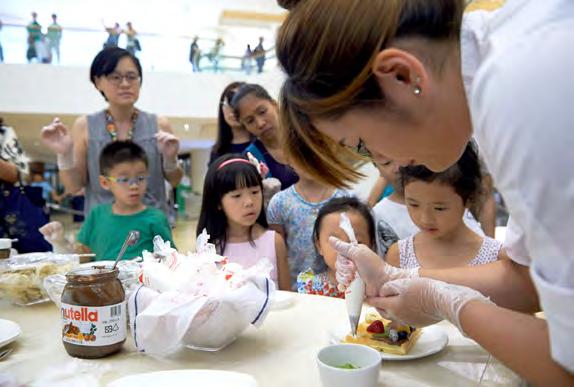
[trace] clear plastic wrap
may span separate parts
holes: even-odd
[[[132,292],[139,284],[138,276],[141,269],[139,262],[127,260],[118,262],[119,275],[118,276],[124,288],[126,295],[126,300],[128,299]],[[65,272],[44,277],[44,287],[50,300],[60,307],[61,303],[61,298],[66,282]],[[98,264],[98,262],[89,262],[80,266],[112,266],[105,264],[107,265]]]
[[[79,257],[75,254],[57,254],[50,252],[17,255],[5,260],[0,261],[0,298],[7,299],[16,305],[25,306],[36,304],[49,301],[49,298],[43,283],[46,277],[56,274],[64,274],[79,264]]]
[[[209,237],[205,231],[197,238],[197,253],[181,254],[159,238],[154,240],[154,254],[144,251],[140,281],[143,285],[136,290],[128,300],[128,307],[131,332],[138,350],[154,355],[168,355],[183,346],[198,350],[209,351],[221,350],[231,343],[250,325],[260,327],[267,316],[276,285],[269,277],[273,265],[266,258],[249,268],[244,268],[237,264],[228,262],[226,258],[216,254],[214,246],[208,243]]]

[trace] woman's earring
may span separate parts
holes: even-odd
[[[420,78],[418,77],[416,77],[416,84],[414,88],[413,93],[418,96],[419,95],[421,94],[422,90],[420,86],[419,87]]]

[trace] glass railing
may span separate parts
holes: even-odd
[[[139,33],[137,37],[142,49],[136,53],[145,71],[163,71],[192,72],[192,65],[189,59],[193,36],[170,36],[153,33]],[[88,67],[94,57],[103,47],[108,35],[104,29],[99,30],[79,27],[70,28],[65,27],[63,33],[60,45],[60,62],[53,52],[51,62],[59,65]],[[198,63],[201,71],[210,72],[248,72],[244,65],[245,61],[244,54],[248,43],[254,48],[258,42],[247,42],[242,46],[237,41],[224,45],[217,56],[211,55],[216,39],[199,37],[198,43],[201,53]],[[28,35],[25,26],[5,24],[0,31],[0,43],[3,47],[4,63],[28,64],[27,55],[28,44],[27,39]],[[274,47],[269,47],[266,51],[263,71],[276,67]],[[126,37],[123,33],[119,40],[119,47],[126,47]],[[256,60],[251,59],[251,73],[257,73]],[[31,62],[38,62],[35,58]]]

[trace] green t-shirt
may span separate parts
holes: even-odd
[[[143,249],[153,252],[153,237],[159,234],[165,242],[169,240],[174,247],[170,226],[164,213],[157,209],[149,207],[142,211],[131,215],[117,215],[112,213],[112,204],[102,204],[92,209],[84,223],[77,237],[78,241],[88,247],[96,254],[95,260],[114,260],[130,230],[136,230],[140,232],[140,238],[137,244],[127,248],[123,259],[130,259],[141,255]]]
[[[41,39],[42,34],[41,29],[41,25],[36,21],[32,21],[27,25],[27,29],[29,36],[29,41],[34,41],[32,42],[40,41]]]
[[[50,41],[50,42],[55,43],[60,41],[62,34],[62,29],[60,25],[56,23],[53,23],[48,27],[47,32],[47,36]]]

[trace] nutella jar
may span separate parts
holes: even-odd
[[[126,312],[125,291],[118,277],[118,269],[94,266],[92,267],[75,269],[66,274],[67,283],[64,288],[61,300],[62,327],[62,342],[69,355],[80,358],[93,359],[108,356],[120,350],[126,338]]]

